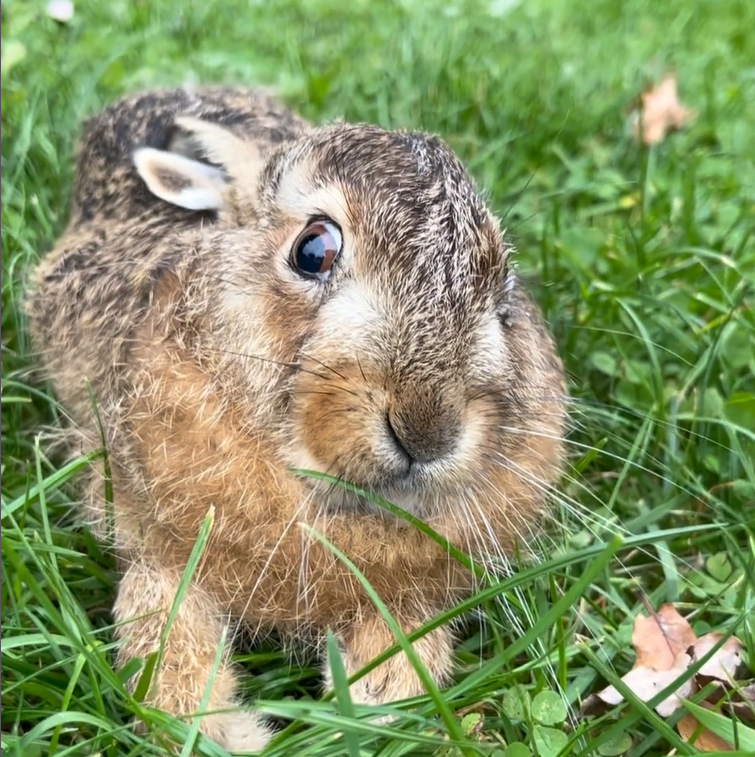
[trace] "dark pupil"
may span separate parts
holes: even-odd
[[[299,243],[296,252],[296,264],[299,269],[307,273],[315,274],[327,271],[334,256],[333,241],[330,234],[325,230],[321,230],[303,238]]]

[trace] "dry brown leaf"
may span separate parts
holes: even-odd
[[[737,669],[741,663],[742,644],[734,637],[730,637],[723,644],[699,670],[698,675],[716,679],[727,682],[732,680]],[[696,640],[692,646],[693,652],[693,662],[702,658],[709,653],[711,649],[719,643],[723,635],[715,632],[704,635]]]
[[[753,683],[739,689],[738,692],[741,697],[743,701],[749,702],[755,709],[755,683]]]
[[[665,604],[648,617],[639,614],[634,620],[632,643],[636,653],[635,666],[621,679],[641,701],[648,701],[682,675],[692,662],[692,658],[688,652],[697,640],[694,632],[686,619],[680,615],[672,604]],[[680,698],[688,697],[698,689],[694,678],[689,678],[678,689],[656,706],[656,711],[665,718],[681,706]],[[615,705],[622,701],[623,697],[615,687],[610,686],[597,693],[597,697],[605,703]]]
[[[672,604],[663,604],[655,614],[648,617],[639,614],[635,619],[632,637],[632,643],[637,655],[635,667],[643,666],[658,671],[670,670],[678,656],[695,643],[696,637],[687,620],[678,613]]]
[[[710,633],[697,639],[687,620],[670,604],[663,604],[659,610],[648,617],[639,614],[634,621],[632,643],[636,653],[635,665],[621,680],[641,701],[648,701],[683,675],[689,666],[709,653],[722,639],[722,634]],[[699,673],[682,684],[655,708],[661,716],[668,717],[681,707],[681,701],[697,691],[706,680],[720,682],[724,692],[731,689],[734,675],[741,662],[742,644],[734,637],[726,640],[704,665]],[[676,726],[680,734],[687,742],[693,738],[695,747],[701,751],[728,751],[733,748],[730,744],[705,728],[689,713],[685,713]],[[615,705],[623,702],[623,697],[613,685],[586,699],[582,710],[583,714],[595,713],[601,704]],[[739,695],[746,703],[748,697]]]
[[[676,129],[680,129],[691,122],[695,116],[695,112],[681,104],[678,98],[676,77],[672,74],[667,74],[660,83],[642,93],[640,110],[634,121],[633,132],[636,139],[641,139],[647,145],[657,144],[663,140],[669,131]]]
[[[739,715],[740,719],[749,721],[755,723],[755,683],[736,689],[736,699],[728,701],[727,708],[734,714]]]
[[[732,716],[745,723],[755,726],[755,683],[739,687],[736,682],[719,680],[698,676],[700,687],[707,686],[711,688],[706,698],[706,706],[710,705],[725,715]]]
[[[621,679],[636,696],[643,701],[648,701],[682,675],[691,663],[691,657],[683,651],[675,661],[673,666],[667,670],[660,671],[644,666],[636,666]],[[687,698],[697,690],[694,678],[690,678],[665,699],[658,704],[655,709],[663,717],[669,716],[681,706],[680,698]],[[624,698],[614,686],[610,686],[598,693],[599,698],[605,702],[612,705],[619,704]]]
[[[722,751],[731,751],[735,748],[728,742],[701,725],[691,713],[685,713],[676,725],[678,731],[681,737],[686,741],[692,744],[699,750],[703,752]]]

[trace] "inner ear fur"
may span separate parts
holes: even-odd
[[[224,196],[228,178],[223,170],[210,164],[189,158],[177,153],[151,148],[141,148],[135,151],[133,158],[136,169],[152,193],[158,197],[172,204],[191,210],[220,210],[224,205]]]

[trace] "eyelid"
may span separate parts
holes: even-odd
[[[312,223],[321,222],[327,222],[332,223],[338,225],[335,221],[327,212],[317,209],[310,214],[305,222],[305,226]]]

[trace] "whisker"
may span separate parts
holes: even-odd
[[[346,377],[341,373],[327,364],[307,353],[301,352],[301,355],[306,358],[315,362],[327,370],[333,373],[344,381],[348,381],[347,377]]]

